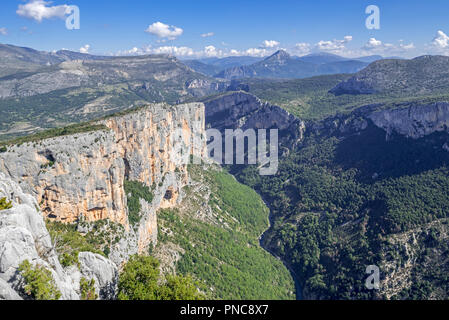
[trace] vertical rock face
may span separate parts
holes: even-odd
[[[21,278],[18,271],[18,267],[25,260],[29,260],[32,264],[42,266],[50,270],[57,286],[61,293],[63,299],[78,299],[79,297],[70,278],[65,272],[60,264],[52,245],[50,236],[45,226],[43,218],[37,210],[37,201],[31,196],[24,193],[18,184],[14,182],[4,174],[0,173],[0,198],[5,197],[12,202],[12,208],[7,210],[0,211],[0,299],[19,299],[19,295],[12,292],[22,292],[22,287]]]
[[[227,129],[240,129],[244,130],[253,129],[270,129],[274,128],[279,129],[280,133],[281,145],[286,146],[291,146],[302,140],[305,129],[305,123],[278,106],[274,106],[263,102],[253,95],[243,92],[232,92],[209,100],[205,102],[206,110],[206,120],[207,126],[218,130],[222,132]]]
[[[384,110],[372,113],[369,117],[377,127],[384,129],[389,137],[394,132],[407,137],[415,139],[421,138],[436,132],[449,132],[449,103],[445,102],[432,103],[434,104],[412,106],[405,108],[389,110]]]
[[[99,255],[88,252],[83,252],[79,254],[80,273],[87,279],[95,279],[95,291],[99,294],[99,298],[103,300],[111,300],[115,298],[117,294],[118,272],[116,265],[109,260]]]
[[[80,278],[95,279],[95,288],[101,299],[114,299],[116,295],[118,276],[118,269],[113,262],[99,255],[88,252],[79,252],[79,259],[80,271],[75,267],[63,268],[54,249],[50,235],[47,231],[43,217],[38,210],[37,202],[32,196],[23,192],[20,186],[4,174],[0,172],[0,198],[6,197],[12,204],[12,209],[0,211],[0,300],[19,300],[24,296],[23,281],[18,270],[19,266],[23,261],[28,260],[31,264],[45,268],[50,271],[56,286],[60,292],[62,300],[78,300],[80,296]]]
[[[204,105],[197,103],[174,106],[159,104],[151,105],[134,112],[100,121],[107,129],[55,138],[8,148],[8,152],[0,154],[0,172],[4,172],[20,185],[25,191],[33,195],[46,217],[71,224],[82,217],[88,221],[94,221],[106,219],[119,223],[129,228],[127,204],[127,196],[124,190],[124,179],[140,182],[154,189],[155,196],[153,203],[142,206],[142,220],[137,229],[138,251],[146,250],[150,242],[154,242],[157,229],[155,213],[158,208],[176,205],[182,187],[188,180],[186,156],[204,157],[206,153],[206,145],[204,127]]]

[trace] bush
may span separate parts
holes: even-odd
[[[104,252],[100,250],[100,248],[94,244],[90,236],[91,235],[83,236],[76,230],[76,225],[63,224],[59,222],[46,221],[46,225],[56,249],[59,256],[59,260],[62,266],[66,267],[79,264],[78,255],[81,252],[92,252],[97,254],[104,255]],[[97,239],[95,240],[99,241],[101,240]]]
[[[125,266],[122,273],[120,274],[118,287],[119,291],[118,300],[199,300],[204,299],[203,295],[199,294],[195,283],[190,277],[174,276],[168,276],[165,283],[161,285],[164,281],[160,276],[159,265],[159,261],[152,257],[146,256],[133,256]]]
[[[57,288],[54,280],[50,271],[43,266],[39,266],[33,267],[29,261],[26,260],[21,263],[19,267],[19,271],[24,279],[25,284],[24,288],[27,295],[31,298],[37,300],[59,300],[61,296],[60,292]]]
[[[149,187],[148,187],[142,183],[135,181],[131,181],[125,180],[124,187],[127,197],[128,215],[129,223],[134,226],[140,221],[140,210],[141,212],[140,198],[150,203],[153,201],[154,196],[151,191]]]
[[[137,256],[133,256],[125,266],[119,278],[118,289],[119,289],[118,300],[157,300],[157,296],[159,273],[159,262],[155,259],[151,257]]]
[[[185,277],[179,276],[175,276],[171,275],[167,277],[167,281],[163,287],[162,285],[160,292],[160,296],[161,300],[185,300],[189,301],[196,300],[203,300],[205,297],[201,294],[199,294],[196,284],[190,276]]]
[[[98,299],[98,295],[95,290],[95,281],[96,280],[92,279],[90,281],[83,277],[82,279],[81,277],[80,284],[81,300],[96,300]]]
[[[12,203],[7,201],[7,199],[5,198],[1,198],[0,201],[0,211],[3,210],[11,209],[12,207]]]

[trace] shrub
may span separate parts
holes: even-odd
[[[91,252],[104,255],[103,251],[99,250],[94,244],[92,239],[88,236],[84,237],[76,230],[76,225],[68,225],[58,222],[46,221],[46,225],[52,239],[55,244],[57,254],[58,252],[60,264],[66,267],[79,264],[78,256],[79,252]]]
[[[81,300],[96,300],[98,299],[98,295],[95,290],[95,281],[96,280],[92,279],[90,281],[83,277],[82,279],[81,277],[80,284]]]
[[[118,298],[120,300],[157,300],[157,294],[159,274],[159,263],[154,257],[133,256],[125,266],[122,273],[120,274],[118,286],[119,291]]]
[[[54,280],[50,271],[43,266],[39,266],[33,267],[29,261],[25,260],[19,265],[19,270],[24,280],[25,284],[24,289],[26,294],[31,298],[37,300],[59,300],[61,296],[60,292],[57,288]]]
[[[168,276],[165,283],[160,276],[159,265],[159,261],[152,257],[148,256],[133,256],[125,266],[122,273],[120,274],[118,287],[119,291],[118,300],[199,300],[204,299],[203,295],[199,294],[195,283],[190,277],[174,276]],[[160,285],[161,282],[165,284]]]
[[[74,249],[73,251],[69,253],[67,252],[62,253],[59,257],[59,260],[62,266],[66,268],[67,267],[74,265],[78,265],[79,263],[78,254],[80,253]]]
[[[7,201],[7,199],[5,198],[0,198],[0,211],[3,210],[11,209],[12,207],[12,203]]]
[[[7,150],[6,146],[2,146],[1,148],[0,146],[0,153],[4,153],[8,151]]]
[[[134,226],[140,221],[140,212],[141,210],[140,199],[143,199],[149,203],[153,201],[154,196],[151,191],[149,187],[148,187],[142,183],[135,181],[131,181],[125,180],[124,187],[127,197],[128,215],[129,223]]]
[[[41,169],[53,168],[52,167],[54,166],[55,162],[53,161],[49,161],[45,164],[41,165]]]
[[[198,291],[196,284],[190,276],[185,277],[181,276],[175,276],[171,275],[166,277],[167,282],[161,287],[160,292],[160,300],[186,300],[190,301],[197,300],[204,300],[205,297],[201,294]]]

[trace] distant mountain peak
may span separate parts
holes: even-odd
[[[278,60],[282,61],[287,60],[291,58],[290,54],[288,53],[284,50],[278,50],[278,51],[273,54],[274,55],[269,56],[266,60]]]

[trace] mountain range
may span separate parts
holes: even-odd
[[[231,57],[220,59],[187,60],[183,62],[196,71],[211,76],[231,80],[246,78],[303,78],[326,74],[353,73],[359,71],[373,62],[379,60],[384,59],[380,56],[370,56],[351,59],[328,53],[319,53],[311,54],[301,57],[292,56],[282,49],[270,56],[265,58],[237,57]]]
[[[115,112],[149,102],[164,102],[175,103],[198,96],[202,96],[225,90],[226,82],[214,79],[194,71],[174,57],[166,55],[158,55],[119,57],[104,57],[65,51],[50,53],[3,44],[0,48],[0,134],[8,137],[35,132],[43,128],[48,128],[92,119],[101,115]]]
[[[383,92],[399,92],[410,95],[434,93],[441,91],[447,92],[449,84],[449,71],[448,67],[449,61],[449,57],[445,56],[423,56],[408,60],[388,59],[375,62],[346,81],[340,84],[330,92],[338,95],[345,94],[369,94]]]

